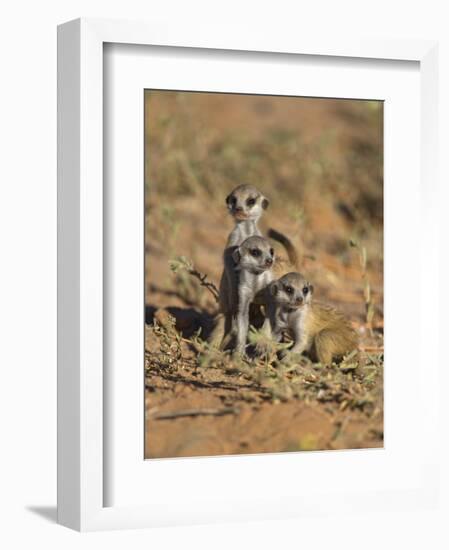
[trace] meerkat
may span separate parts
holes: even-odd
[[[250,185],[239,185],[226,198],[226,203],[229,213],[234,219],[235,225],[228,237],[223,257],[224,267],[219,286],[219,313],[216,318],[214,328],[208,340],[212,345],[224,347],[224,343],[227,339],[232,327],[232,320],[235,313],[234,308],[237,301],[237,283],[233,254],[237,247],[241,245],[246,238],[253,236],[262,236],[257,224],[260,218],[269,205],[268,199],[256,188]],[[292,268],[297,269],[297,254],[289,239],[274,230],[269,230],[269,237],[281,243],[286,249]],[[260,308],[252,305],[252,316],[261,319]]]
[[[235,225],[228,238],[227,243],[227,247],[238,246],[247,238],[255,235],[262,236],[257,224],[262,214],[269,207],[269,201],[258,189],[250,185],[243,184],[236,187],[226,198],[226,204],[229,212],[234,219]]]
[[[276,341],[281,341],[285,331],[293,338],[293,346],[285,353],[295,353],[300,354],[307,352],[322,364],[331,364],[333,359],[340,358],[357,348],[358,344],[357,335],[347,319],[340,312],[329,306],[314,303],[312,299],[314,288],[300,273],[291,272],[270,283],[266,290],[267,298],[267,314],[272,336]]]
[[[228,343],[231,338],[235,336],[234,352],[243,356],[245,352],[249,323],[250,305],[256,300],[256,296],[274,279],[271,269],[275,260],[274,251],[268,240],[260,236],[253,236],[244,240],[240,246],[236,247],[232,254],[234,265],[234,272],[236,281],[235,290],[233,296],[234,302],[231,307],[232,313],[232,326],[225,339],[224,346]]]
[[[236,248],[242,244],[245,239],[252,236],[262,236],[257,224],[262,214],[268,207],[269,203],[268,199],[259,192],[255,187],[248,185],[240,185],[233,190],[226,198],[226,204],[229,212],[235,221],[235,225],[228,237],[223,256],[224,268],[220,284],[220,290],[219,295],[221,311],[226,315],[232,312],[232,306],[235,302],[235,278],[233,254]]]
[[[228,237],[223,255],[224,266],[219,287],[219,313],[216,318],[214,328],[208,340],[213,345],[224,348],[224,343],[231,331],[233,320],[235,313],[234,308],[237,301],[237,277],[234,269],[235,265],[233,255],[235,251],[249,236],[262,236],[257,224],[262,214],[269,207],[269,201],[257,188],[245,184],[238,186],[230,192],[225,201],[228,211],[235,223],[234,227]]]

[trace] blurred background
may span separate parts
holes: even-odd
[[[211,314],[217,309],[213,297],[186,274],[173,274],[169,267],[169,260],[181,255],[191,259],[197,269],[218,285],[222,267],[222,252],[233,224],[225,206],[225,197],[237,184],[248,183],[258,187],[271,202],[260,223],[261,231],[274,227],[290,237],[300,252],[302,269],[315,286],[315,298],[335,305],[347,313],[363,329],[367,316],[377,329],[383,325],[383,102],[372,101],[160,91],[147,91],[145,97],[146,284],[147,321],[151,322],[154,311],[162,307],[171,307],[182,325],[183,312]]]

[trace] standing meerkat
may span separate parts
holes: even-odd
[[[268,207],[269,203],[268,199],[259,192],[255,187],[248,185],[240,185],[233,190],[226,198],[226,204],[229,212],[235,221],[235,225],[228,237],[223,256],[224,268],[220,283],[220,288],[219,295],[221,311],[227,316],[232,312],[232,307],[235,301],[235,279],[233,254],[236,248],[242,244],[247,237],[256,236],[262,236],[257,224],[262,214]],[[226,319],[228,326],[230,319]]]
[[[229,212],[235,221],[235,225],[228,238],[226,247],[238,246],[247,238],[255,235],[262,236],[257,224],[262,214],[269,207],[269,201],[259,190],[252,186],[244,184],[237,187],[226,197],[226,204]]]
[[[314,287],[300,274],[293,271],[270,283],[266,290],[267,310],[272,337],[277,341],[281,341],[284,332],[288,332],[293,337],[293,346],[285,353],[298,353],[309,352],[313,358],[324,364],[331,364],[333,359],[340,358],[357,348],[358,344],[357,335],[347,319],[339,312],[331,307],[314,303],[312,299]]]
[[[226,206],[235,223],[234,227],[228,237],[223,255],[224,266],[219,287],[219,313],[216,319],[214,328],[208,342],[216,346],[224,347],[224,343],[230,334],[237,301],[237,277],[234,269],[235,265],[233,255],[235,251],[249,236],[262,236],[257,224],[260,218],[269,205],[268,199],[256,188],[250,185],[238,185],[226,198]]]
[[[245,351],[249,325],[250,306],[256,300],[256,296],[274,279],[271,269],[274,263],[274,251],[268,240],[260,236],[253,236],[244,240],[242,244],[233,251],[234,273],[236,282],[235,291],[233,296],[234,302],[231,307],[232,313],[232,323],[231,328],[224,340],[223,347],[225,347],[231,338],[235,337],[234,352],[243,355]]]
[[[212,344],[223,348],[232,328],[232,320],[235,313],[235,305],[237,301],[237,282],[233,252],[250,236],[262,236],[257,224],[260,218],[269,205],[268,199],[256,188],[250,185],[239,185],[226,198],[226,204],[229,212],[236,224],[228,237],[223,257],[224,267],[219,286],[219,306],[220,312],[216,318],[215,326],[208,340]],[[268,236],[279,242],[286,248],[290,262],[293,268],[297,268],[297,254],[289,239],[274,230],[270,230]],[[257,309],[253,313],[257,316]]]

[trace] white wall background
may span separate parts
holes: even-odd
[[[79,16],[109,17],[131,19],[157,19],[167,25],[173,17],[184,19],[186,25],[206,25],[211,22],[229,25],[230,35],[234,24],[266,28],[267,33],[301,33],[302,29],[316,28],[317,34],[358,32],[370,35],[438,38],[444,71],[440,80],[440,96],[449,98],[449,51],[448,18],[444,10],[444,1],[431,0],[414,2],[399,0],[364,2],[359,0],[271,1],[191,1],[89,0],[42,1],[17,0],[1,6],[0,163],[0,536],[0,547],[8,549],[39,545],[50,549],[93,548],[99,546],[138,548],[282,548],[288,545],[312,548],[380,548],[397,544],[409,548],[447,548],[449,544],[447,525],[449,485],[447,472],[442,472],[443,502],[440,510],[411,515],[398,512],[396,516],[352,517],[323,520],[313,519],[268,523],[85,534],[81,535],[55,525],[56,481],[56,119],[56,25]],[[446,157],[449,147],[447,125],[449,120],[447,100],[440,108],[441,131],[440,142],[442,236],[449,233],[449,217],[445,212],[449,197],[449,181]],[[441,434],[447,434],[448,407],[445,398],[448,375],[443,371],[441,383],[442,409]],[[448,262],[442,260],[442,281],[448,281]],[[442,453],[449,457],[447,441],[442,441]],[[447,259],[447,238],[440,246]],[[449,307],[446,290],[444,296],[445,312]],[[416,444],[423,442],[423,434],[417,434]],[[447,324],[442,315],[440,320],[428,320]]]

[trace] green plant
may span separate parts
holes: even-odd
[[[365,316],[366,326],[372,336],[373,333],[373,322],[375,307],[372,298],[371,288],[367,268],[367,251],[365,246],[361,245],[356,241],[351,239],[349,242],[350,246],[356,249],[359,257],[360,266],[362,271],[363,293],[365,308]]]
[[[161,216],[161,222],[164,229],[165,240],[170,254],[172,254],[178,237],[181,224],[179,218],[176,214],[175,210],[172,206],[167,204],[163,204],[160,210]]]

